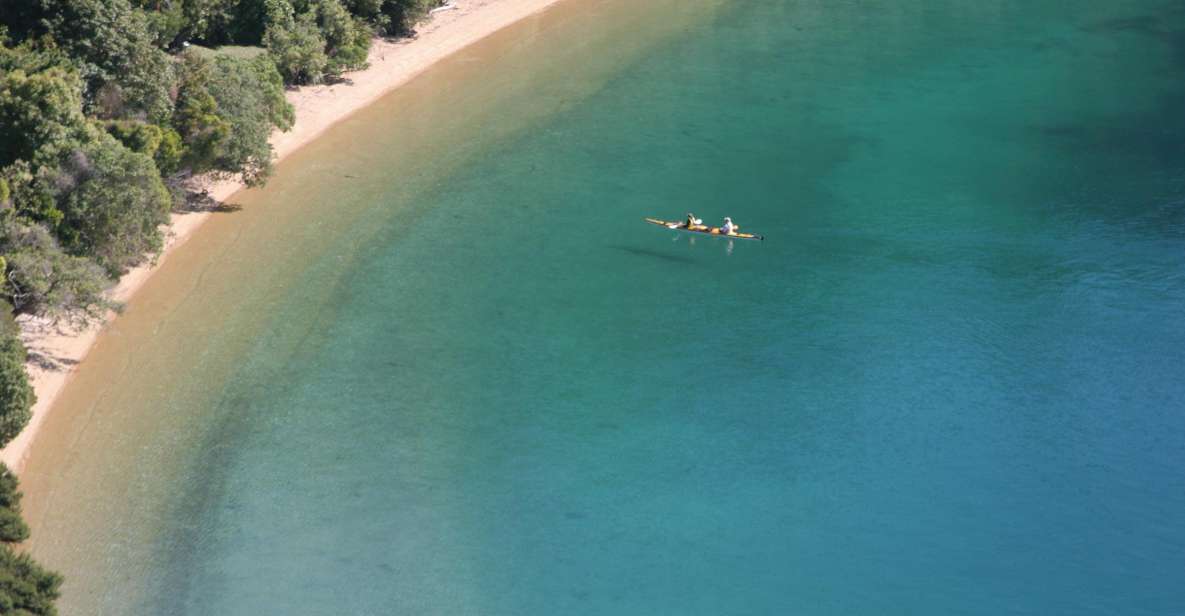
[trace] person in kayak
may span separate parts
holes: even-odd
[[[734,235],[739,228],[739,226],[733,223],[730,217],[725,217],[724,222],[720,229],[722,234],[728,235]]]
[[[702,225],[702,219],[695,218],[694,214],[689,212],[685,221],[682,225],[686,228],[691,229],[696,227]]]

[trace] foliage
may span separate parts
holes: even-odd
[[[129,150],[109,135],[101,134],[96,140],[71,153],[58,170],[55,182],[58,188],[58,208],[64,215],[56,230],[65,250],[71,254],[91,256],[112,275],[119,274],[142,261],[145,253],[159,251],[163,240],[160,227],[167,223],[172,201],[151,158],[146,155]]]
[[[169,175],[174,173],[178,170],[184,150],[180,134],[172,128],[166,128],[162,130],[160,143],[153,156],[157,168],[162,175]]]
[[[239,174],[248,185],[259,185],[271,174],[272,150],[268,141],[273,127],[285,131],[291,128],[295,120],[294,110],[284,97],[283,82],[279,73],[266,56],[260,56],[250,60],[238,60],[227,57],[218,57],[213,64],[213,79],[208,89],[218,105],[219,113],[232,127],[231,133],[216,168],[222,171]]]
[[[319,83],[325,76],[330,61],[325,52],[326,40],[321,36],[314,11],[307,11],[297,15],[293,6],[288,0],[266,0],[267,14],[267,25],[263,38],[264,43],[273,57],[276,66],[286,83],[302,84]]]
[[[13,311],[13,307],[5,299],[0,299],[0,336],[5,335],[18,335],[19,330],[14,318]],[[3,275],[7,268],[6,260],[0,256],[0,280],[3,280]]]
[[[6,444],[19,433],[31,418],[30,409],[35,399],[33,391],[29,384],[24,365],[26,360],[25,350],[19,339],[10,332],[0,333],[0,446]],[[11,524],[0,516],[0,540],[5,540],[3,534],[12,531]]]
[[[387,20],[385,33],[395,36],[404,36],[413,34],[416,23],[425,17],[430,9],[443,4],[443,0],[384,0],[380,10]]]
[[[7,544],[0,547],[0,614],[35,615],[53,616],[57,613],[53,602],[59,597],[62,580],[61,576],[42,567],[27,554],[14,552]],[[0,465],[0,541],[7,543],[23,540],[29,531],[20,517],[20,495],[17,479],[6,466]]]
[[[268,24],[263,40],[286,82],[299,84],[318,83],[328,78],[340,75],[345,70],[365,67],[373,31],[363,20],[353,16],[339,0],[313,0],[303,3],[304,10],[297,12],[296,6],[288,0],[267,0]]]
[[[52,156],[56,149],[76,141],[85,130],[85,119],[82,112],[81,83],[76,73],[56,66],[30,75],[21,69],[0,72],[0,126],[4,126],[4,138],[0,140],[0,169],[20,159],[34,161],[41,150]]]
[[[200,173],[214,168],[222,145],[230,138],[231,124],[219,115],[217,103],[209,91],[211,75],[210,63],[195,53],[188,53],[185,57],[182,67],[180,84],[172,123],[182,142],[181,162],[195,173]]]
[[[186,50],[186,54],[193,53],[207,59],[213,59],[220,55],[226,55],[234,58],[245,59],[251,59],[259,55],[266,54],[268,49],[260,46],[223,45],[216,48],[205,47],[200,45],[190,45]]]
[[[328,57],[327,73],[334,76],[340,75],[344,70],[353,70],[365,68],[373,32],[363,21],[352,16],[343,4],[338,0],[321,0],[315,4],[318,25],[324,37],[326,53]]]
[[[21,510],[20,501],[22,497],[17,478],[6,466],[0,464],[0,542],[10,543],[23,541],[29,537],[29,529],[21,517]],[[0,340],[0,347],[5,343]]]
[[[351,14],[356,16],[364,22],[371,25],[379,32],[388,32],[390,24],[390,18],[383,13],[382,9],[384,4],[384,0],[343,0],[344,5]]]
[[[56,161],[49,165],[41,165],[35,166],[24,160],[19,160],[5,168],[0,169],[11,192],[10,198],[14,211],[23,218],[44,223],[53,228],[62,220],[62,212],[58,210],[52,178],[56,167]]]
[[[132,0],[138,9],[143,9],[147,28],[152,37],[154,46],[164,49],[171,47],[177,42],[186,26],[187,21],[182,2],[165,0]]]
[[[167,175],[175,171],[179,165],[183,150],[181,137],[173,128],[154,125],[138,121],[120,120],[107,122],[105,126],[108,132],[125,146],[135,152],[147,155],[153,159],[162,175]]]
[[[100,318],[112,305],[103,294],[108,282],[103,270],[90,259],[68,255],[62,251],[47,229],[41,225],[16,221],[7,223],[0,230],[0,252],[5,255],[7,270],[0,286],[0,295],[12,304],[17,314],[34,314],[55,317],[64,316],[83,321]]]
[[[266,13],[263,0],[181,0],[185,22],[179,37],[212,45],[235,43],[253,45],[259,43],[262,39],[266,18]]]
[[[273,128],[290,129],[294,120],[294,111],[284,97],[283,84],[281,77],[266,55],[248,59],[217,56],[211,61],[194,54],[186,54],[174,122],[184,147],[181,163],[194,173],[211,171],[226,175],[239,174],[248,185],[259,185],[270,175],[272,152],[268,139]]]
[[[160,147],[164,131],[161,127],[154,125],[132,120],[117,120],[104,123],[108,133],[114,137],[127,148],[135,152],[152,157]]]
[[[15,552],[6,545],[0,548],[0,614],[20,614],[52,616],[58,614],[53,604],[60,594],[61,576],[44,568],[34,561],[28,554]]]
[[[160,122],[167,118],[170,107],[169,91],[173,83],[172,61],[157,45],[144,12],[135,9],[127,0],[40,0],[47,32],[81,67],[83,79],[87,86],[87,102],[90,110],[101,117],[114,118],[140,115],[154,122]]]

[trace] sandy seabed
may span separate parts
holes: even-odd
[[[505,27],[546,8],[561,0],[456,0],[443,10],[437,10],[419,28],[416,38],[393,41],[376,39],[370,52],[368,68],[345,74],[339,83],[290,89],[286,96],[295,109],[296,121],[291,131],[273,133],[271,142],[278,161],[314,139],[331,126],[413,78],[440,60]],[[0,451],[0,460],[17,472],[21,471],[30,449],[55,400],[94,343],[103,326],[99,324],[80,329],[24,315],[18,319],[30,358],[26,366],[37,397],[31,421],[21,434]],[[113,300],[127,303],[174,249],[184,243],[210,216],[210,212],[188,212],[173,214],[165,248],[151,263],[135,268],[122,277],[110,293]],[[209,198],[225,202],[244,186],[238,181],[221,181],[208,184]]]

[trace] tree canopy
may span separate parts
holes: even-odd
[[[57,613],[54,602],[60,595],[61,576],[44,568],[25,553],[17,553],[7,544],[22,541],[28,537],[28,527],[20,517],[20,504],[21,496],[16,476],[5,466],[0,463],[0,541],[5,544],[0,546],[0,614],[37,615],[52,616]]]
[[[0,332],[0,444],[8,442],[20,432],[30,419],[30,409],[35,399],[33,391],[27,380],[24,365],[26,359],[25,350],[13,332]]]

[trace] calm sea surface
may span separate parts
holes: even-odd
[[[176,256],[113,327],[66,396],[26,478],[38,556],[67,573],[66,614],[1067,614],[1185,614],[1185,5],[1178,0],[985,1],[589,0],[571,2],[484,42],[341,126],[287,162],[267,190],[249,193]],[[642,216],[679,217],[691,210],[714,224],[728,214],[765,243],[694,239],[641,223]]]

